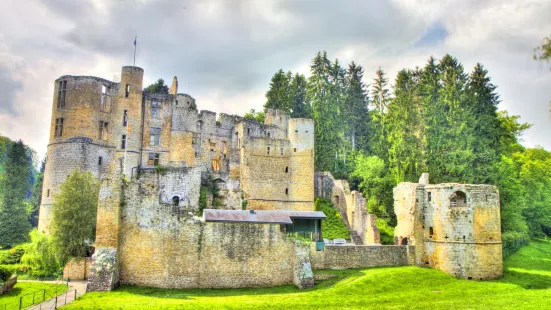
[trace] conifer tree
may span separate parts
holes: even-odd
[[[385,122],[385,115],[387,111],[387,106],[390,98],[390,94],[388,88],[388,81],[383,70],[380,67],[376,72],[376,77],[373,82],[371,96],[372,100],[370,102],[372,107],[371,114],[371,121],[372,125],[371,130],[371,153],[387,162],[388,152],[386,144],[387,136],[387,130]]]
[[[312,105],[312,116],[315,123],[315,166],[317,171],[332,171],[334,168],[338,149],[339,139],[337,126],[338,116],[338,107],[333,101],[334,97],[331,73],[332,68],[331,63],[327,58],[327,53],[324,51],[318,53],[312,61],[311,68],[311,75],[308,80],[307,87],[307,99]]]
[[[388,139],[389,165],[395,184],[406,181],[415,182],[425,169],[421,145],[421,135],[419,102],[419,86],[418,81],[420,73],[419,70],[401,70],[396,77],[394,88],[394,97],[390,102],[388,106],[388,112],[386,116],[388,124]]]
[[[270,87],[265,96],[267,100],[263,107],[265,112],[269,109],[278,109],[283,111],[289,114],[291,107],[291,83],[292,75],[290,71],[285,73],[281,68],[279,71],[275,73],[271,80]]]
[[[302,75],[298,73],[294,75],[290,84],[291,99],[290,108],[291,112],[290,116],[293,118],[311,118],[312,109],[310,104],[307,100],[306,95],[306,88],[307,82],[306,78]]]
[[[368,110],[368,97],[366,91],[366,87],[362,80],[364,72],[362,67],[353,62],[349,64],[345,77],[345,96],[344,103],[341,109],[341,125],[346,128],[346,136],[351,146],[352,150],[362,150],[367,151],[368,143],[368,127],[370,124],[370,118]]]
[[[4,171],[0,180],[0,186],[2,193],[0,211],[0,247],[9,247],[28,240],[28,234],[31,228],[26,212],[25,203],[30,185],[32,163],[32,159],[30,151],[21,140],[11,144],[8,148],[4,164]]]

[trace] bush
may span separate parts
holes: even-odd
[[[0,268],[3,268],[9,271],[13,274],[18,274],[18,275],[30,273],[30,272],[32,269],[30,266],[22,264],[10,264],[8,265],[0,265]]]
[[[21,260],[24,264],[29,265],[32,269],[33,273],[40,276],[56,274],[63,268],[56,257],[55,245],[51,239],[51,238],[35,229],[30,233],[31,243],[27,251]]]
[[[324,238],[333,239],[337,238],[350,239],[350,233],[344,223],[338,211],[328,199],[322,198],[317,198],[315,202],[315,211],[322,211],[326,215],[327,219],[322,221],[322,233]]]
[[[393,245],[394,243],[394,228],[388,224],[386,220],[381,218],[377,218],[376,221],[376,226],[378,227],[380,234],[380,238],[381,244],[386,245]]]
[[[522,247],[528,244],[530,239],[528,234],[519,232],[506,232],[502,234],[502,245],[503,249],[502,254],[504,259],[508,257],[517,251]]]
[[[21,262],[21,258],[24,254],[29,245],[27,244],[22,244],[7,250],[0,251],[0,265],[9,264],[18,264]]]
[[[13,273],[12,271],[7,268],[0,266],[0,282],[5,282],[10,278]]]

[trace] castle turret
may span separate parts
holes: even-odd
[[[309,210],[313,209],[314,193],[314,123],[312,119],[294,118],[288,120],[288,138],[290,142],[290,151],[289,166],[290,172],[289,181],[290,185],[289,194],[289,199],[292,203],[294,210]]]

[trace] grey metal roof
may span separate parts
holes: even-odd
[[[327,219],[324,213],[320,211],[303,211],[281,210],[223,210],[205,209],[203,215],[206,222],[239,222],[254,223],[277,224],[292,224],[294,219]]]

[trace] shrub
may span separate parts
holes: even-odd
[[[5,282],[10,278],[13,273],[12,271],[7,268],[0,266],[0,282]]]
[[[334,208],[332,203],[328,199],[322,198],[317,198],[315,202],[315,210],[324,212],[327,218],[322,221],[322,233],[324,238],[333,239],[337,238],[350,239],[350,233],[344,223],[338,211]]]
[[[377,218],[376,221],[376,225],[379,230],[380,234],[380,238],[381,244],[386,245],[393,245],[394,243],[394,228],[389,225],[386,220],[381,218]]]
[[[35,229],[30,233],[31,243],[27,251],[20,260],[25,264],[28,265],[32,268],[33,272],[42,275],[56,274],[60,271],[62,267],[56,258],[55,246],[50,237],[49,237]]]
[[[7,250],[0,251],[0,265],[9,264],[18,264],[21,262],[21,258],[24,254],[29,245],[27,244],[22,244]]]

